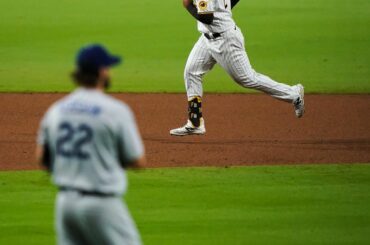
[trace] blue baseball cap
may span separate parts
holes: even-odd
[[[122,60],[120,56],[116,56],[109,53],[106,48],[99,44],[93,44],[81,48],[78,52],[76,58],[76,64],[79,70],[89,73],[97,73],[100,68],[109,67],[119,64]]]

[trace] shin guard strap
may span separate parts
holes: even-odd
[[[188,110],[189,115],[189,119],[195,127],[199,127],[200,125],[200,120],[202,117],[201,98],[202,97],[194,97],[187,103],[189,103]]]

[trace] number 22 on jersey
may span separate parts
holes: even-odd
[[[58,128],[58,134],[59,134],[56,145],[56,155],[61,156],[67,158],[75,158],[83,160],[86,160],[90,158],[89,152],[84,151],[84,146],[91,142],[93,138],[93,132],[90,126],[83,123],[76,126],[78,127],[73,127],[72,123],[66,122],[62,122]]]

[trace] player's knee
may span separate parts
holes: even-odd
[[[252,70],[252,71],[236,76],[234,76],[234,80],[238,83],[244,86],[251,86],[257,82],[257,74],[256,72]]]
[[[202,77],[196,73],[193,69],[189,68],[186,68],[184,72],[184,77],[185,81],[189,81],[196,82],[202,81],[201,80]]]
[[[193,70],[191,66],[186,66],[184,72],[184,78],[186,79],[190,77],[194,76],[194,68]]]
[[[254,82],[252,81],[254,80],[252,76],[245,75],[241,75],[239,76],[234,76],[234,80],[238,83],[241,84]]]

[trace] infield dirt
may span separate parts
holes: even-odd
[[[205,119],[207,132],[206,136],[174,137],[169,135],[169,129],[184,125],[187,115],[187,104],[185,94],[112,94],[117,98],[128,103],[134,111],[146,146],[149,167],[214,166],[308,163],[370,163],[370,95],[306,95],[306,113],[303,119],[296,119],[291,105],[271,98],[265,95],[235,94],[207,94],[203,100],[203,112]],[[46,109],[55,101],[66,94],[6,94],[0,94],[0,170],[33,169],[38,168],[34,158],[35,138],[39,122]]]

